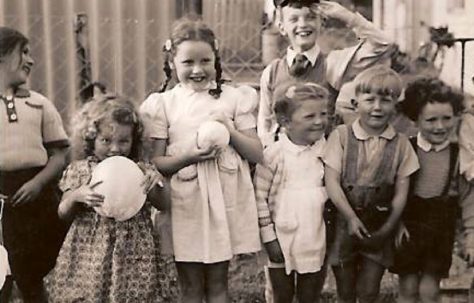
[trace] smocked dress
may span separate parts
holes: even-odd
[[[171,217],[173,252],[176,261],[187,262],[213,263],[230,260],[234,254],[257,252],[260,246],[256,204],[250,173],[249,164],[229,145],[221,151],[217,159],[205,161],[185,167],[171,177]],[[168,142],[166,154],[170,156],[182,155],[195,145],[198,126],[208,120],[213,112],[221,111],[233,121],[237,130],[241,131],[255,128],[255,119],[253,112],[256,106],[252,99],[248,99],[236,88],[224,85],[220,98],[216,99],[206,91],[195,91],[180,83],[171,90],[158,94],[152,94],[145,100],[140,109],[149,137],[153,139],[166,139]]]
[[[164,262],[158,253],[159,243],[153,235],[150,213],[150,206],[147,202],[139,213],[130,219],[122,222],[115,221],[114,219],[101,216],[92,210],[84,207],[78,211],[66,237],[58,257],[55,267],[46,279],[49,298],[49,302],[170,302],[166,299],[167,293],[166,278],[161,270]],[[90,182],[92,169],[97,165],[98,161],[92,157],[71,163],[65,172],[60,182],[60,188],[63,192],[76,189]]]

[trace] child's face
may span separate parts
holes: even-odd
[[[30,54],[30,48],[28,44],[22,47],[19,43],[12,52],[6,56],[2,57],[2,68],[4,72],[4,76],[6,80],[8,85],[13,86],[17,86],[26,83],[27,80],[34,62]]]
[[[378,134],[383,132],[387,126],[392,116],[395,112],[395,108],[396,100],[389,95],[384,95],[373,93],[360,93],[356,95],[356,104],[360,119],[361,126],[368,132],[378,133]]]
[[[418,117],[418,124],[419,130],[421,134],[426,140],[432,144],[440,144],[446,141],[449,137],[454,127],[455,123],[453,107],[450,103],[427,103],[424,107],[420,113]]]
[[[211,46],[207,43],[203,41],[189,41],[189,40],[181,43],[177,46],[176,53],[173,59],[173,67],[176,71],[177,77],[180,82],[187,85],[194,90],[199,91],[209,89],[208,85],[210,81],[214,81],[216,76],[215,67],[215,55]]]
[[[99,160],[103,160],[108,157],[115,156],[123,156],[128,157],[131,151],[133,140],[133,127],[130,125],[125,125],[114,122],[108,123],[102,122],[100,130],[95,140],[94,145],[94,151],[95,155]]]
[[[288,121],[284,125],[287,133],[292,142],[298,145],[310,145],[320,139],[324,134],[325,129],[328,122],[327,107],[327,100],[317,100],[309,99],[311,100],[301,101],[298,107],[293,113]]]
[[[469,113],[474,115],[474,97],[472,96],[466,96],[463,101],[463,104],[465,112]]]
[[[316,13],[308,7],[297,8],[289,6],[286,6],[281,9],[281,21],[279,25],[279,28],[282,35],[287,37],[292,48],[297,52],[305,51],[311,48],[315,45],[320,26],[320,22]]]

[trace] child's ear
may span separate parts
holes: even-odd
[[[279,31],[281,35],[285,37],[286,35],[287,37],[287,34],[284,28],[283,23],[281,18],[278,18],[277,22],[277,26]]]
[[[169,61],[168,63],[171,70],[174,70],[174,65],[172,61]]]
[[[287,126],[290,121],[290,119],[289,118],[285,116],[281,116],[280,118],[279,116],[278,122],[280,125],[285,127],[286,126]]]
[[[350,100],[352,106],[357,109],[357,107],[358,103],[356,99],[355,100],[354,98]]]

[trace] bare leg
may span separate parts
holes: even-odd
[[[274,303],[289,303],[293,302],[293,300],[295,289],[295,278],[293,273],[287,275],[284,268],[269,268],[269,273],[271,281],[273,288],[273,295]]]
[[[417,302],[420,279],[419,274],[408,274],[406,275],[399,275],[399,286],[398,303],[413,303]]]
[[[183,303],[202,303],[204,296],[204,263],[182,262],[176,262],[182,300]]]
[[[225,303],[230,302],[228,291],[228,275],[229,261],[203,265],[205,266],[205,289],[207,301],[205,302],[212,303]]]
[[[297,279],[296,286],[296,293],[299,303],[312,303],[319,302],[321,292],[325,277],[325,273],[322,268],[321,271],[313,273],[301,274],[296,275]]]
[[[426,274],[423,274],[420,281],[419,290],[421,302],[426,303],[434,303],[439,301],[439,287],[440,279],[434,275],[428,274],[424,273]]]

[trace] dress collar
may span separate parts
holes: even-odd
[[[295,144],[290,140],[286,134],[281,134],[280,136],[280,140],[282,145],[285,150],[296,155],[298,155],[308,150],[315,153],[318,157],[323,155],[326,141],[326,140],[323,136],[322,138],[311,145],[299,145]]]
[[[318,45],[316,43],[312,48],[306,51],[302,52],[310,62],[312,66],[314,66],[316,62],[317,58],[320,53],[320,49]],[[293,61],[295,57],[298,53],[291,48],[291,46],[287,48],[287,52],[286,59],[289,67],[291,67],[293,63]]]
[[[355,137],[359,140],[365,141],[373,137],[381,137],[388,140],[392,140],[396,135],[396,132],[394,128],[389,123],[388,125],[385,129],[380,135],[376,136],[368,134],[362,127],[360,124],[360,118],[358,118],[352,123],[352,128],[354,132]]]
[[[431,143],[422,136],[421,133],[418,133],[417,136],[417,146],[421,149],[426,152],[433,150],[436,152],[437,152],[441,151],[449,146],[450,142],[451,141],[447,140],[440,144],[435,144],[435,145]]]

